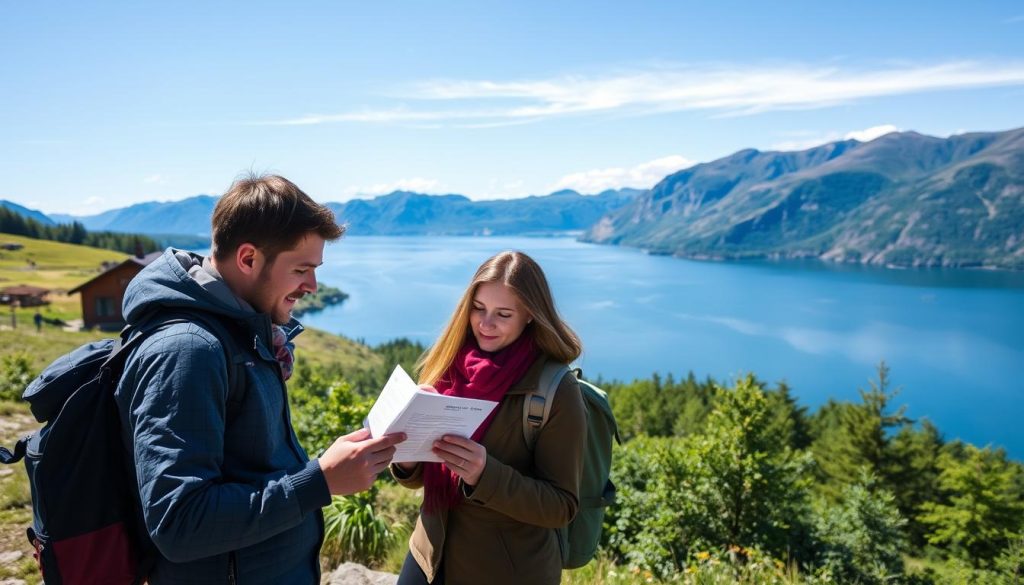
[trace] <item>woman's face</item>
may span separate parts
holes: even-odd
[[[516,341],[532,318],[511,289],[501,283],[489,282],[478,285],[473,299],[470,316],[470,326],[480,348],[485,351],[496,352]]]

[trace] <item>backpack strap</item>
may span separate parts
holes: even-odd
[[[526,394],[524,401],[523,416],[523,436],[528,447],[532,452],[540,431],[547,422],[549,418],[554,396],[565,374],[570,371],[568,365],[549,361],[542,370],[536,390]]]
[[[0,463],[7,464],[11,464],[16,463],[22,459],[26,453],[28,443],[32,436],[31,434],[18,440],[15,446],[13,453],[5,447],[0,446]]]
[[[230,324],[225,319],[204,311],[198,311],[191,313],[181,313],[175,312],[159,313],[147,321],[138,329],[126,325],[104,365],[105,374],[119,376],[125,360],[129,352],[125,350],[136,345],[149,334],[170,325],[182,323],[199,323],[206,327],[220,341],[225,354],[228,381],[229,411],[232,404],[240,402],[245,390],[245,362],[249,359],[239,343],[239,334],[234,331],[239,328]]]

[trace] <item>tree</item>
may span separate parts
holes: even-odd
[[[939,473],[938,458],[943,446],[943,441],[937,428],[929,420],[922,420],[918,429],[913,425],[906,425],[891,439],[888,450],[888,486],[894,495],[896,504],[904,518],[908,520],[905,530],[910,544],[919,551],[927,544],[926,534],[929,528],[917,520],[921,512],[921,506],[927,502],[935,502],[939,499],[938,481]]]
[[[789,445],[792,429],[774,419],[768,397],[751,374],[737,383],[735,388],[722,394],[719,403],[709,417],[708,432],[698,444],[698,478],[699,496],[708,510],[708,528],[720,544],[753,547],[779,555],[802,549],[807,521],[809,484],[805,473],[810,463],[809,457],[792,449]]]
[[[1007,548],[1015,534],[1021,530],[1024,505],[1021,494],[1016,488],[1017,477],[1021,472],[1020,465],[1008,462],[1003,450],[980,449],[972,445],[963,446],[962,455],[958,455],[960,444],[945,450],[939,456],[939,486],[944,496],[944,501],[923,503],[920,521],[931,529],[927,536],[929,543],[946,547],[955,554],[970,561],[976,568],[994,559],[1003,549]]]
[[[821,556],[823,565],[837,582],[844,583],[879,584],[888,582],[904,573],[902,554],[906,544],[902,529],[906,521],[900,514],[892,493],[879,486],[878,479],[864,472],[859,482],[843,490],[841,501],[838,505],[821,504],[817,524],[816,534],[823,549]]]
[[[889,451],[889,431],[912,422],[904,416],[905,406],[890,413],[890,403],[899,391],[889,391],[889,369],[883,361],[878,367],[878,382],[870,381],[870,390],[860,390],[861,404],[832,403],[820,411],[815,427],[817,437],[813,444],[812,449],[821,481],[821,491],[832,501],[838,501],[845,487],[855,484],[863,471],[876,475],[888,484],[891,470],[891,463]]]

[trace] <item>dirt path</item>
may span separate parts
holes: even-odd
[[[0,468],[0,585],[32,585],[40,582],[31,549],[24,531],[32,523],[31,497],[24,465],[20,463]],[[10,448],[18,438],[40,427],[24,407],[9,408],[5,408],[0,414],[0,444]]]

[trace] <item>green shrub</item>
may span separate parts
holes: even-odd
[[[388,524],[374,509],[377,492],[376,487],[369,490],[348,496],[334,496],[331,504],[324,508],[325,526],[324,546],[321,552],[322,557],[333,567],[344,561],[352,561],[372,567],[381,560],[393,544],[398,534],[396,528]]]
[[[877,481],[866,472],[859,483],[844,489],[839,505],[820,504],[821,511],[817,523],[817,536],[823,549],[822,564],[838,582],[860,583],[865,585],[887,583],[899,578],[905,572],[901,551],[906,547],[906,540],[902,533],[907,521],[900,516],[893,494],[877,486]]]
[[[31,357],[26,352],[16,352],[11,354],[0,356],[0,400],[19,401],[26,386],[38,375],[33,371]]]
[[[359,429],[374,400],[357,397],[347,382],[316,367],[299,367],[289,385],[289,393],[293,425],[300,442],[311,457],[321,453],[339,437]]]
[[[697,551],[727,551],[734,548],[759,550],[784,558],[810,556],[810,513],[808,501],[808,456],[788,446],[791,428],[777,417],[775,407],[752,376],[738,382],[734,389],[722,389],[708,420],[707,433],[680,438],[636,438],[617,451],[613,461],[613,476],[619,488],[618,501],[607,516],[607,553],[616,559],[665,579],[679,575],[692,561]]]

